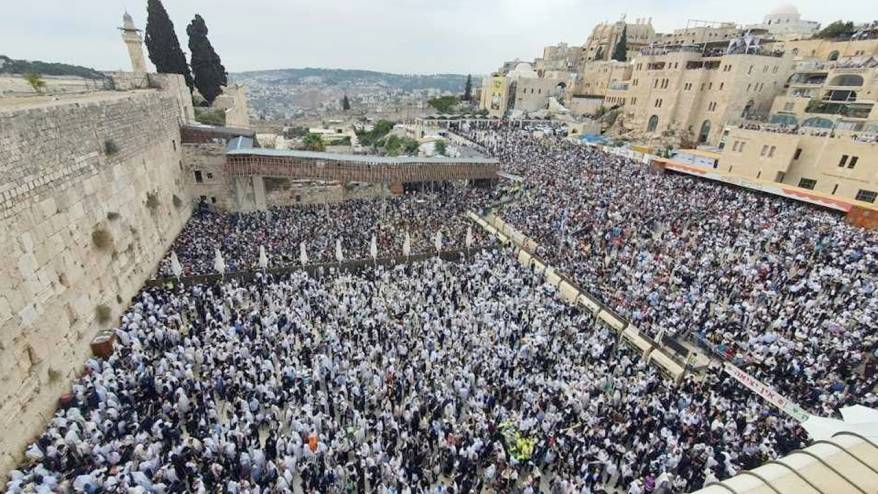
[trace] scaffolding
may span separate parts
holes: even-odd
[[[438,158],[410,158],[369,160],[364,157],[349,157],[345,155],[334,155],[330,153],[296,153],[284,154],[238,153],[226,155],[225,174],[229,177],[259,176],[268,177],[287,177],[291,179],[314,179],[343,182],[390,183],[435,182],[458,180],[470,180],[497,179],[498,165],[497,160]]]

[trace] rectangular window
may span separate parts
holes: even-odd
[[[860,189],[856,196],[856,200],[863,201],[871,203],[875,203],[876,197],[878,194],[874,191],[864,190]]]
[[[172,142],[173,150],[176,151],[177,149],[176,145],[176,141],[174,140],[172,140]]]
[[[763,145],[762,150],[761,148],[760,156],[762,156],[764,157],[767,153],[769,146],[767,145]]]
[[[835,184],[831,193],[833,196],[836,192],[839,184]]]
[[[196,183],[203,183],[203,180],[202,173],[200,170],[196,170],[195,172],[194,170],[194,175]]]
[[[757,174],[756,178],[759,179],[761,176],[761,169]]]
[[[858,156],[852,156],[849,162],[847,167],[850,169],[853,169],[857,163],[858,161]]]
[[[742,142],[740,143],[739,152],[743,152],[746,143]]]
[[[800,157],[802,153],[802,149],[801,148],[797,148],[794,154],[793,160],[798,160]]]
[[[815,188],[816,184],[816,180],[806,178],[802,178],[799,183],[799,187],[806,189],[812,190]]]
[[[847,162],[849,156],[845,154],[844,156],[843,154],[839,162],[838,167],[844,167]]]
[[[774,154],[777,147],[772,145],[769,150],[768,155],[769,158],[773,157]]]
[[[775,180],[775,182],[779,183],[783,182],[783,181],[785,177],[785,173],[783,172],[777,172]]]
[[[724,86],[724,82],[722,82],[721,84],[720,82],[719,90],[722,90]]]

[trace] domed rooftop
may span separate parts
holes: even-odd
[[[790,4],[782,4],[770,12],[769,15],[775,16],[778,15],[798,15],[800,14],[798,10],[794,5]]]
[[[529,63],[522,62],[516,65],[514,69],[509,73],[509,76],[514,77],[538,77],[538,75]]]

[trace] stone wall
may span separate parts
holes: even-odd
[[[186,104],[175,91],[148,90],[109,94],[28,108],[0,107],[0,245],[5,262],[0,265],[0,431],[0,476],[8,472],[21,458],[27,442],[34,439],[51,416],[60,395],[69,391],[71,381],[79,374],[90,355],[89,342],[98,331],[113,325],[153,270],[190,215],[192,202],[186,191],[179,130]],[[97,316],[108,309],[109,318]]]

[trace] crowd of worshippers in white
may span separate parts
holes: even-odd
[[[793,201],[671,173],[662,174],[647,165],[556,137],[535,138],[526,130],[503,127],[491,129],[459,129],[501,159],[507,171],[523,175],[531,190],[498,214],[540,244],[537,254],[654,338],[661,333],[697,339],[747,365],[747,369],[813,413],[829,416],[848,403],[878,404],[874,391],[878,378],[878,233],[847,224],[842,215]]]
[[[251,281],[144,289],[120,322],[115,353],[106,360],[90,359],[67,407],[58,410],[44,432],[27,450],[28,463],[12,473],[6,492],[216,492],[397,493],[533,492],[571,493],[624,492],[685,492],[803,446],[807,439],[796,422],[778,415],[727,375],[711,370],[702,382],[690,376],[677,386],[620,343],[615,333],[561,300],[541,277],[516,264],[510,251],[489,249],[462,263],[432,260],[385,269],[368,267],[363,273],[310,277],[303,272]]]
[[[378,257],[388,257],[436,253],[437,242],[444,250],[464,250],[468,231],[472,237],[472,247],[477,248],[487,244],[490,238],[464,216],[469,206],[483,206],[489,202],[490,190],[469,187],[446,185],[434,193],[420,192],[386,198],[362,199],[330,204],[316,204],[271,208],[268,212],[231,213],[200,207],[189,220],[160,266],[159,276],[173,275],[172,253],[176,255],[185,275],[214,274],[217,249],[227,272],[259,269],[260,247],[264,252],[269,267],[298,266],[304,261],[308,263],[337,263],[339,252],[343,260],[369,259],[373,236]]]

